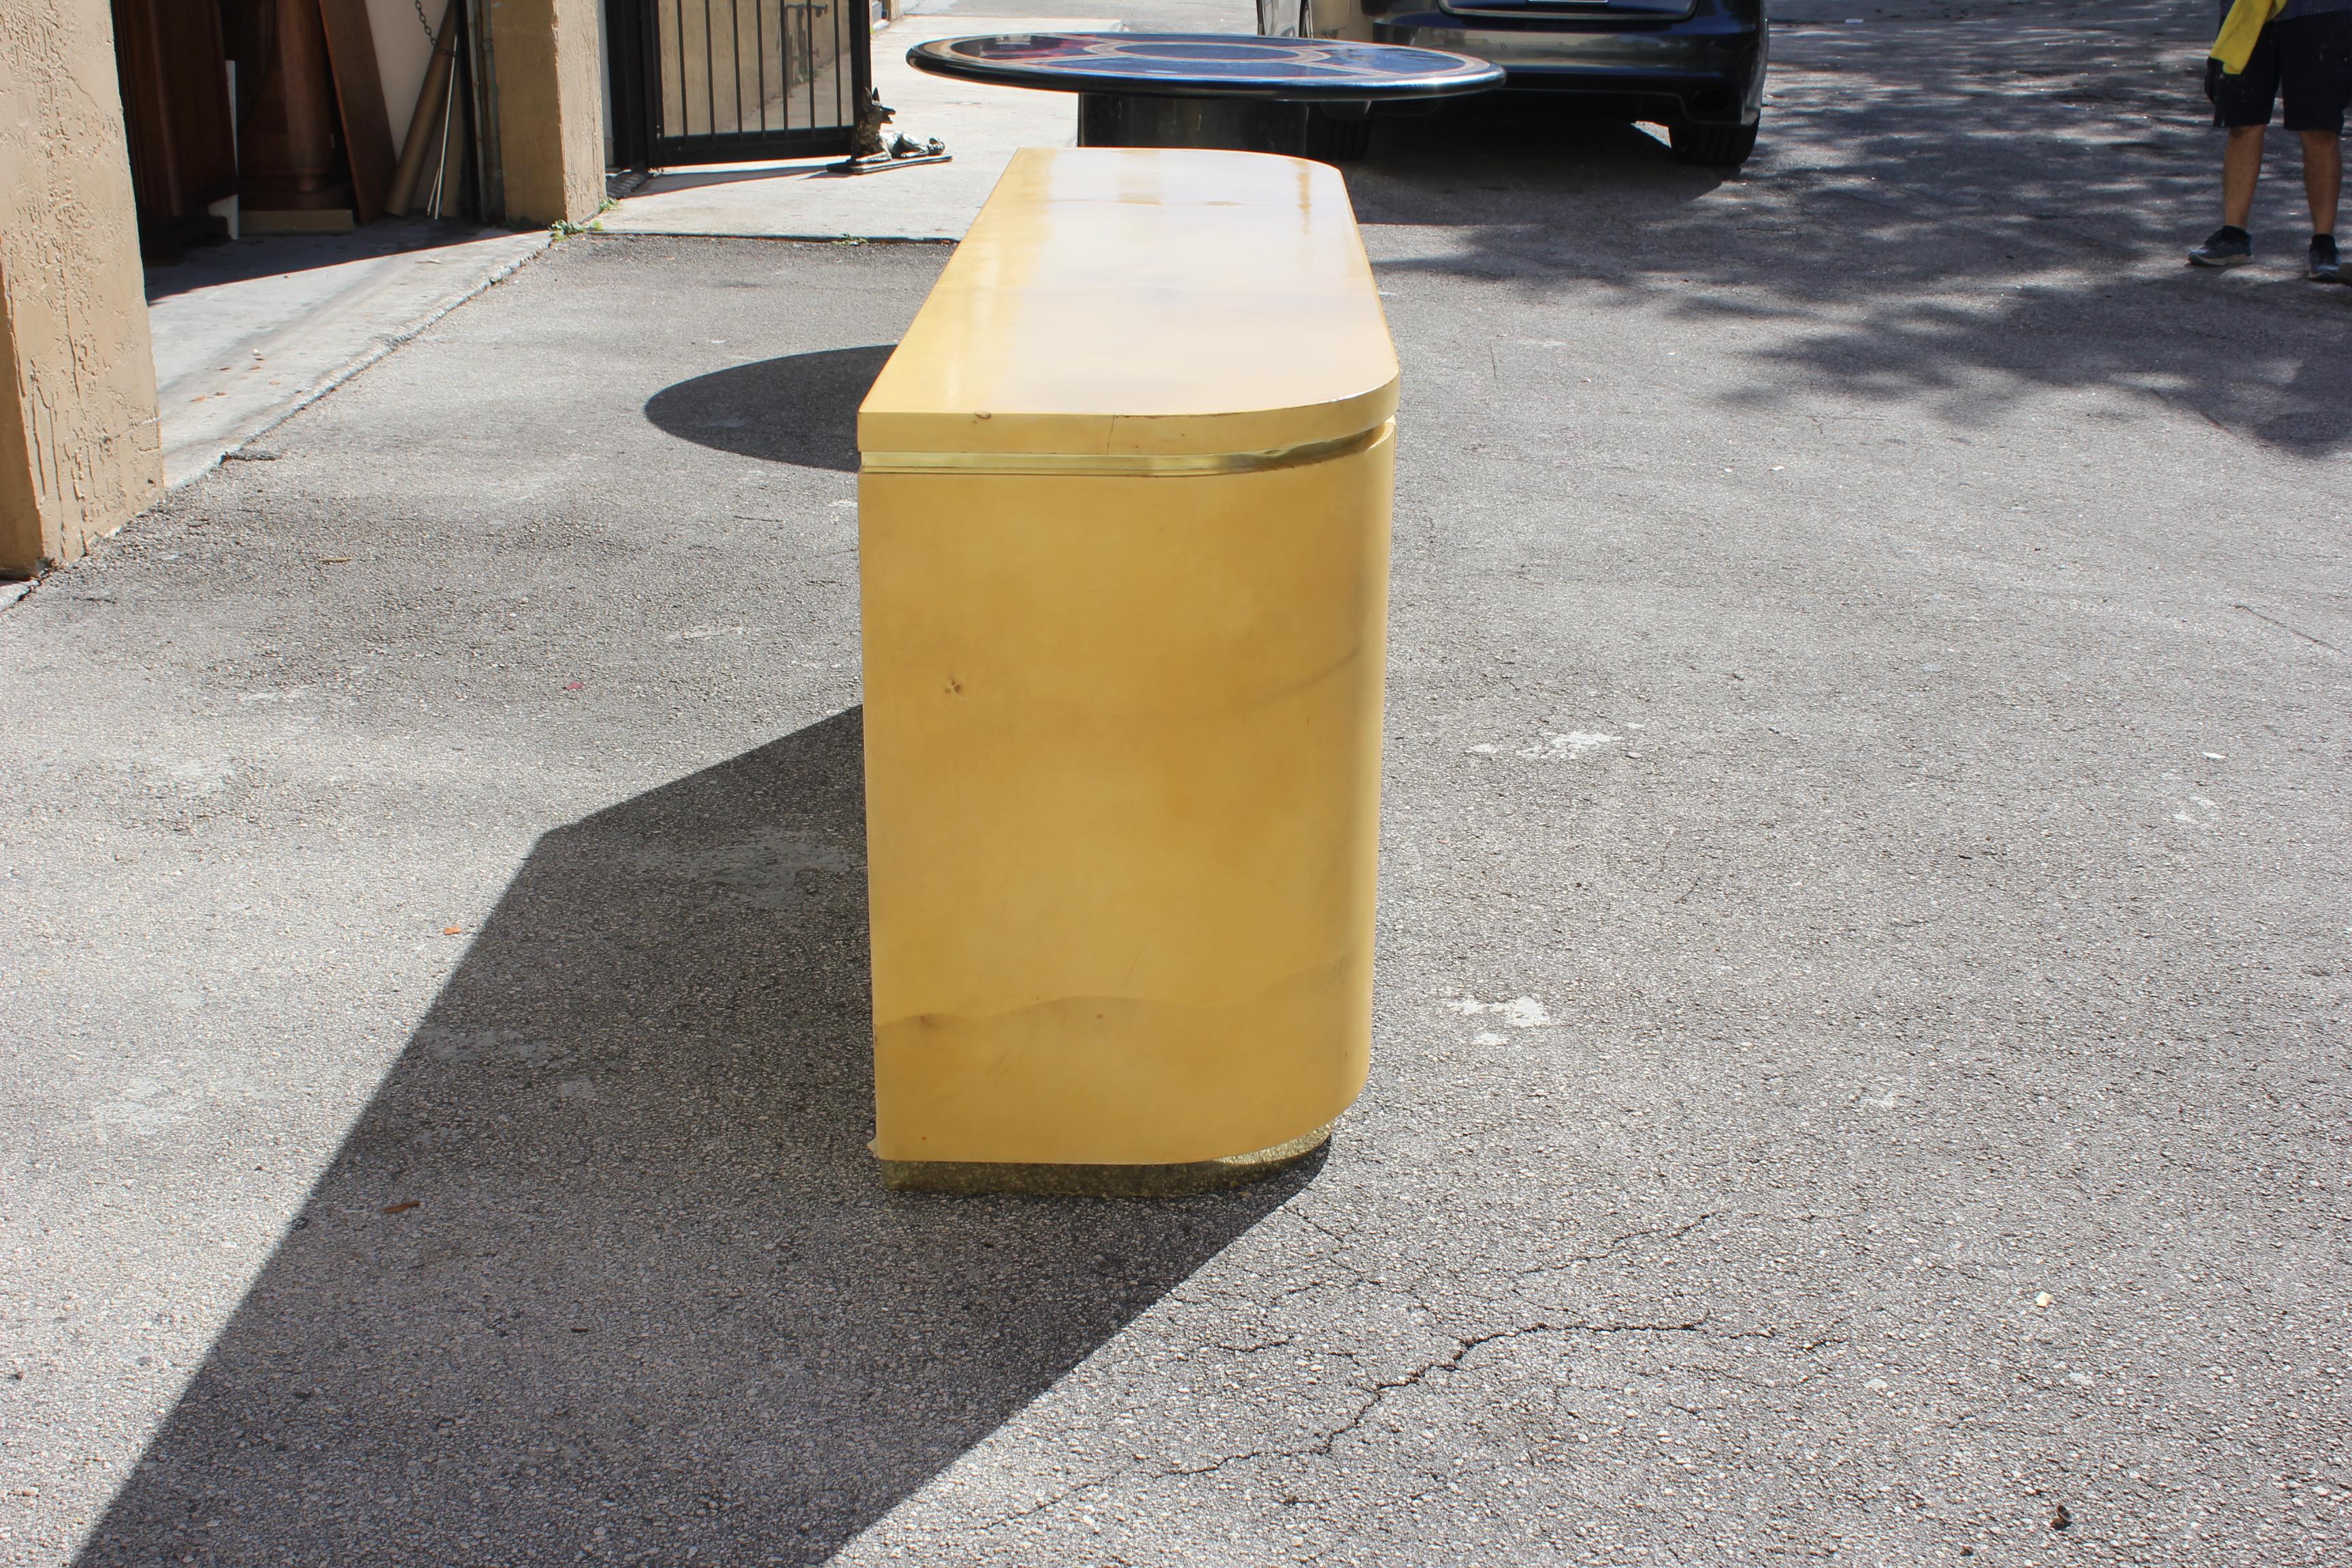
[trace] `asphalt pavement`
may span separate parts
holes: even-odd
[[[1433,122],[1386,129],[1351,180],[1403,362],[1374,1074],[1325,1157],[1255,1189],[1158,1203],[887,1194],[869,1162],[852,408],[945,259],[943,247],[587,237],[561,242],[0,613],[0,1563],[32,1564],[1513,1564],[1664,1563],[2334,1564],[2347,1558],[2352,660],[2352,291],[2303,282],[2290,148],[2258,205],[2255,268],[2195,275],[2179,252],[2211,227],[2216,151],[2195,81],[2206,6],[1806,4],[1780,26],[1763,150],[1739,180],[1682,168],[1646,133]]]

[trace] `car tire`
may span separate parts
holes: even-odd
[[[1670,146],[1675,161],[1685,164],[1736,172],[1753,153],[1759,127],[1755,123],[1744,125],[1679,124],[1669,127]]]
[[[1280,37],[1311,37],[1311,0],[1256,0],[1258,32],[1260,36]]]

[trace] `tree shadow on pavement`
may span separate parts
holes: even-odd
[[[821,1561],[1040,1393],[1309,1179],[1311,1167],[1241,1191],[1162,1203],[948,1197],[886,1193],[862,1144],[871,1127],[859,712],[853,710],[546,835],[535,847],[84,1551],[81,1564]]]
[[[643,410],[649,422],[672,436],[721,451],[802,467],[856,472],[859,466],[856,423],[856,410],[892,352],[892,345],[876,345],[794,354],[735,366],[672,384],[647,400]]]
[[[1869,8],[1869,27],[1775,26],[1772,76],[1758,155],[1736,179],[1678,167],[1656,141],[1631,131],[1528,136],[1450,119],[1385,125],[1373,159],[1349,177],[1381,269],[1482,279],[1547,300],[1719,321],[1737,385],[1724,395],[1730,415],[1829,398],[1884,407],[1888,417],[1979,422],[2029,396],[2091,392],[2162,399],[2270,450],[2316,458],[2352,448],[2352,358],[2337,353],[2352,292],[2302,281],[2303,212],[2293,139],[2279,136],[2258,212],[2263,266],[2226,278],[2185,268],[2183,250],[2216,223],[2219,150],[2200,82],[2210,14],[2142,4],[2040,7],[1920,0]],[[1753,341],[1733,329],[1770,322]]]

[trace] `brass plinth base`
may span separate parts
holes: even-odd
[[[1301,1137],[1256,1152],[1213,1160],[1171,1164],[1085,1164],[880,1160],[885,1185],[893,1190],[950,1193],[1144,1197],[1184,1195],[1235,1187],[1270,1176],[1303,1160],[1328,1142],[1333,1128],[1328,1124]]]

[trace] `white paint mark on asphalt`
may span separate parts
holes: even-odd
[[[1529,996],[1521,996],[1507,1001],[1487,1002],[1472,997],[1454,997],[1446,999],[1444,1005],[1450,1009],[1465,1016],[1498,1014],[1506,1025],[1517,1028],[1549,1027],[1556,1022],[1538,1001]]]
[[[1513,750],[1510,754],[1521,759],[1540,761],[1572,760],[1591,750],[1616,742],[1622,737],[1605,732],[1577,731],[1557,732],[1546,731],[1541,739]],[[1501,746],[1491,742],[1481,742],[1465,747],[1465,754],[1476,756],[1496,756],[1502,753]]]
[[[226,762],[213,763],[192,759],[187,761],[163,763],[163,770],[170,777],[187,786],[197,795],[209,795],[219,792],[234,775],[232,767]]]
[[[1517,750],[1514,754],[1528,760],[1572,760],[1593,749],[1615,742],[1621,737],[1598,731],[1571,731],[1564,733],[1547,731],[1543,740]]]
[[[135,1079],[122,1085],[116,1099],[91,1108],[94,1135],[98,1143],[106,1143],[115,1135],[135,1138],[150,1137],[188,1118],[184,1114],[149,1102],[161,1086],[152,1080]]]
[[[436,1061],[467,1065],[500,1058],[535,1066],[558,1061],[569,1054],[548,1040],[506,1029],[466,1030],[429,1024],[419,1032],[418,1040]],[[429,943],[420,951],[431,951]]]

